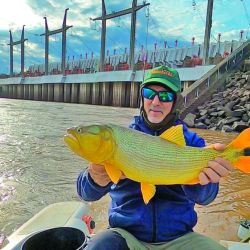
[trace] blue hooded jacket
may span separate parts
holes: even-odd
[[[146,206],[141,195],[140,183],[127,179],[122,179],[116,184],[110,183],[104,187],[97,185],[86,170],[79,175],[77,182],[77,191],[80,197],[86,201],[95,201],[109,193],[112,199],[109,211],[109,223],[110,227],[117,227],[125,229],[141,241],[153,243],[158,242],[164,242],[173,240],[190,232],[197,222],[197,215],[194,209],[195,203],[202,205],[208,204],[214,200],[218,192],[219,185],[211,183],[203,186],[199,184],[193,185],[156,185],[156,192],[154,196]],[[183,124],[183,130],[187,146],[198,147],[204,147],[206,142],[195,133],[188,130],[187,126],[182,121],[177,120],[174,125]],[[158,136],[159,134],[149,129],[145,124],[143,120],[140,116],[136,116],[133,122],[129,127],[136,130],[149,134]]]

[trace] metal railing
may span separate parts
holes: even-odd
[[[182,92],[182,95],[184,99],[184,105],[183,112],[189,107],[202,95],[209,89],[214,85],[214,83],[222,77],[224,73],[236,68],[237,65],[248,56],[248,54],[250,51],[250,40],[249,40],[244,43],[238,48],[230,55],[224,59],[218,64],[204,75],[202,78],[194,82],[192,85]]]

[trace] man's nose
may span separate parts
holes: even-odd
[[[156,105],[160,103],[160,101],[158,95],[156,95],[152,101],[152,104]]]

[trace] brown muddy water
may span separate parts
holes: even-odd
[[[50,204],[63,201],[78,200],[75,185],[79,172],[87,167],[87,163],[70,152],[63,142],[63,136],[67,128],[73,126],[81,124],[106,123],[113,123],[128,127],[133,115],[137,114],[138,110],[134,109],[75,104],[27,101],[22,100],[0,99],[0,235],[9,235],[40,210]],[[250,219],[250,176],[234,170],[230,176],[222,180],[218,197],[214,202],[204,207],[197,205],[196,209],[199,215],[199,221],[194,230],[212,237],[217,240],[223,239],[228,240],[237,240],[237,230],[241,219],[245,218]],[[107,196],[96,202],[89,203],[92,216],[96,222],[96,233],[107,226],[107,215],[109,199]],[[217,142],[224,143],[229,142],[237,135],[205,130],[195,130],[199,134],[205,138],[208,144]]]

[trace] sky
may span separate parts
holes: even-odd
[[[78,60],[81,54],[83,58],[91,56],[92,52],[94,57],[99,57],[100,53],[101,37],[101,21],[91,21],[91,19],[101,16],[101,0],[10,0],[4,1],[2,0],[0,12],[0,74],[9,74],[9,30],[11,30],[14,42],[21,39],[21,34],[22,26],[25,25],[25,38],[29,40],[25,42],[25,68],[27,69],[31,65],[44,63],[44,36],[40,36],[45,30],[43,16],[47,17],[49,30],[53,30],[61,28],[65,9],[69,8],[67,16],[67,25],[74,25],[67,32],[67,58]],[[149,7],[142,8],[137,13],[136,36],[135,48],[138,52],[142,47],[150,50],[163,48],[165,40],[169,47],[174,47],[177,39],[179,47],[187,46],[191,46],[193,36],[196,44],[201,44],[204,39],[206,16],[207,0],[148,0],[146,1],[138,0],[136,4],[150,3]],[[250,0],[214,0],[213,19],[211,34],[211,42],[216,42],[218,38],[218,34],[221,33],[221,41],[240,40],[240,31],[243,30],[243,39],[249,38],[250,34]],[[131,17],[130,14],[107,21],[106,48],[110,56],[114,53],[119,54],[124,53],[125,49],[129,50]],[[59,62],[61,59],[61,34],[50,36],[49,62]],[[132,0],[105,0],[107,14],[125,9],[130,8],[132,4]],[[14,48],[14,72],[20,72],[20,56],[21,46],[17,44]]]

